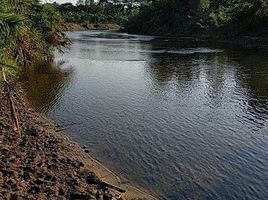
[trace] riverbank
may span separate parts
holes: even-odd
[[[120,30],[121,28],[121,26],[117,24],[113,23],[109,23],[95,24],[86,24],[68,23],[62,23],[60,27],[61,30],[64,31],[75,31],[92,30]]]
[[[253,48],[268,48],[268,37],[264,36],[254,37],[255,36],[251,36],[229,37],[218,36],[208,35],[187,35],[189,36],[181,35],[176,35],[166,34],[164,35],[155,35],[156,39],[152,41],[153,44],[157,43],[157,44],[161,43],[162,44],[168,43],[172,44],[172,46],[176,45],[180,47],[180,48],[190,46],[199,46],[201,45],[206,46],[210,45],[211,46],[219,46],[235,48],[246,48],[244,49]]]
[[[15,84],[11,84],[11,97],[16,110],[16,114],[19,122],[19,131],[15,131],[12,118],[12,113],[10,110],[10,103],[8,98],[4,92],[0,93],[0,170],[0,199],[99,199],[135,199],[139,198],[146,199],[155,199],[149,195],[130,185],[122,184],[118,177],[88,155],[87,150],[83,150],[77,143],[71,141],[62,133],[63,127],[59,127],[29,107],[24,98],[22,89]]]
[[[88,30],[80,24],[72,23],[61,23],[60,26],[60,30],[63,31],[79,31]]]

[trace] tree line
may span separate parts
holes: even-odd
[[[137,9],[135,5],[128,1],[124,2],[119,2],[115,0],[114,1],[100,0],[97,4],[92,0],[78,0],[75,6],[71,3],[59,4],[54,3],[54,6],[61,15],[65,22],[70,23],[76,23],[81,24],[86,26],[88,25],[95,24],[93,25],[104,23],[114,23],[122,25],[126,22],[133,11]]]
[[[231,36],[229,37],[245,35],[246,36],[267,36],[268,32],[268,0],[154,0],[146,4],[142,4],[138,12],[132,14],[129,18],[125,25],[125,30],[132,33],[147,34],[152,34],[161,35],[165,34],[178,35],[196,35],[194,34],[203,35],[214,35]]]
[[[0,9],[0,67],[1,71],[12,71],[13,68],[8,66],[28,66],[37,59],[42,59],[51,57],[54,48],[61,48],[69,43],[60,29],[62,22],[83,23],[85,24],[90,23],[95,24],[109,22],[117,23],[121,24],[126,31],[131,33],[165,35],[200,35],[213,36],[217,35],[232,36],[268,36],[268,0],[152,0],[120,1],[116,0],[112,1],[102,0],[95,4],[92,0],[79,0],[76,6],[70,3],[62,4],[52,3],[41,4],[39,0],[1,0]],[[139,3],[138,7],[134,2]]]

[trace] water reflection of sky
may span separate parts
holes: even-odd
[[[72,66],[72,78],[62,84],[53,84],[45,89],[61,88],[58,95],[52,94],[54,102],[44,110],[47,115],[62,123],[78,122],[78,126],[73,126],[69,135],[81,143],[90,147],[90,153],[116,171],[125,170],[124,176],[134,182],[158,194],[164,199],[268,199],[268,176],[267,137],[268,103],[268,78],[267,58],[263,52],[237,51],[228,49],[203,47],[193,48],[184,47],[180,49],[175,44],[164,46],[156,42],[148,42],[152,38],[144,36],[123,35],[106,32],[82,33],[68,33],[75,40],[66,54],[56,54],[56,61],[65,60],[67,64],[60,68],[64,70],[65,66]],[[42,88],[30,96],[43,96]],[[42,103],[38,102],[37,106],[43,108]],[[39,101],[40,97],[32,100]],[[32,89],[27,92],[32,93]]]

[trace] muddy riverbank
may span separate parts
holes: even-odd
[[[61,28],[62,31],[78,31],[95,30],[120,30],[121,28],[121,26],[117,24],[113,23],[109,23],[93,24],[86,24],[68,23],[62,23],[60,28]]]
[[[145,199],[154,199],[136,188],[122,184],[118,177],[87,154],[87,150],[82,148],[76,143],[71,141],[62,133],[63,127],[59,127],[30,108],[24,99],[23,91],[16,85],[12,83],[11,97],[14,104],[19,123],[19,131],[15,131],[10,110],[10,102],[5,92],[1,91],[0,96],[0,188],[0,199],[136,199],[140,198]]]

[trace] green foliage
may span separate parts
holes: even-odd
[[[194,16],[196,12],[197,8],[197,2],[193,0],[159,0],[154,2],[151,4],[144,4],[140,9],[139,13],[132,16],[129,21],[125,24],[126,28],[129,32],[137,33],[154,34],[164,34],[168,33],[173,34],[173,33],[184,34],[189,30],[193,30],[196,28]]]
[[[1,49],[7,47],[7,46],[10,42],[8,41],[11,39],[11,35],[13,31],[14,33],[16,28],[23,20],[24,22],[25,18],[21,16],[13,14],[8,13],[0,13],[0,52],[1,50]]]
[[[199,5],[199,7],[202,9],[200,10],[206,11],[210,8],[211,2],[210,0],[200,0]]]
[[[268,34],[268,0],[188,0],[190,1],[182,0],[157,0],[150,4],[142,7],[137,14],[132,15],[125,25],[126,31],[134,33],[157,34],[174,34],[191,35],[204,33],[205,34],[209,34],[229,36],[250,35],[262,35],[264,36]]]
[[[12,46],[13,42],[14,35],[16,31],[16,28],[26,19],[23,17],[18,15],[7,13],[0,13],[0,66],[1,74],[0,78],[3,75],[14,75],[17,70],[16,69],[14,61],[11,57],[10,54],[10,50]]]
[[[223,26],[225,24],[230,20],[231,20],[231,17],[229,16],[226,8],[222,6],[221,5],[218,9],[218,10],[213,11],[209,14],[210,20],[211,18],[211,23],[217,27]]]
[[[54,7],[49,4],[42,4],[37,0],[1,0],[0,9],[0,65],[3,72],[3,70],[8,74],[12,74],[7,72],[16,69],[10,66],[29,66],[36,59],[41,57],[46,58],[50,56],[53,48],[56,47],[60,47],[68,43],[67,41],[62,33],[60,32],[58,27],[61,20],[60,14],[55,11]]]
[[[19,69],[16,65],[13,60],[5,58],[2,58],[0,64],[0,73],[1,71],[0,81],[3,77],[3,75],[6,76],[10,76],[14,77],[18,75]]]
[[[77,2],[77,5],[75,6],[69,3],[58,5],[57,4],[56,8],[61,14],[65,22],[72,23],[87,24],[114,23],[123,24],[129,16],[135,9],[130,3],[126,9],[125,5],[108,3],[104,1],[100,1],[100,3],[99,4],[95,4],[91,1],[82,1],[84,0]]]

